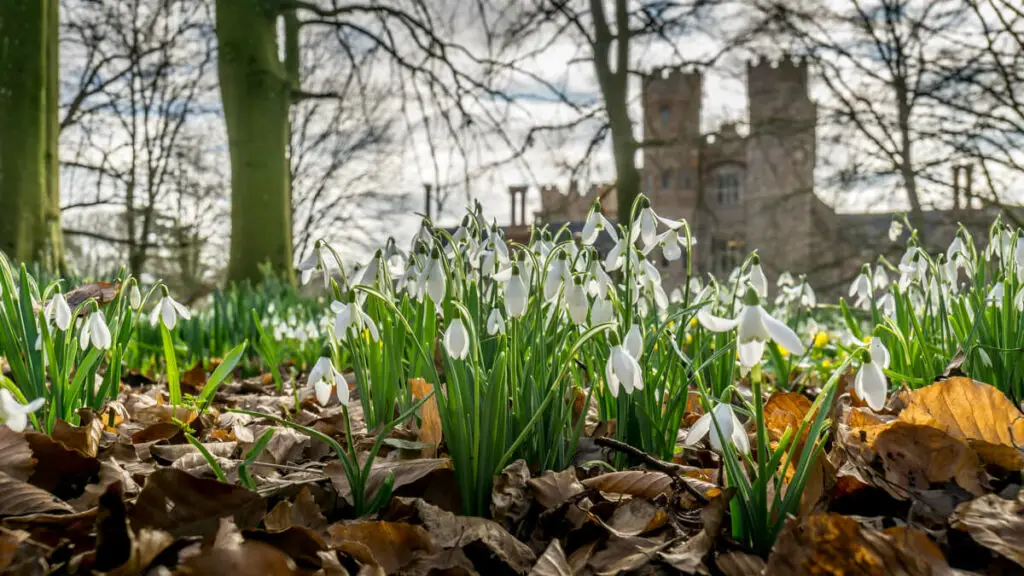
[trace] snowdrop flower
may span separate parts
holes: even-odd
[[[14,432],[20,432],[24,431],[28,423],[28,414],[34,412],[42,407],[46,400],[41,397],[34,400],[25,405],[20,404],[11,392],[3,387],[0,391],[0,423],[4,424]]]
[[[550,260],[545,276],[543,292],[545,300],[551,301],[557,295],[558,291],[562,284],[563,280],[567,278],[569,274],[569,268],[567,263],[568,253],[563,250],[557,254],[557,256]]]
[[[164,296],[159,300],[151,312],[149,318],[151,325],[156,326],[159,321],[169,330],[173,330],[176,325],[179,316],[186,320],[191,319],[191,314],[187,307],[179,303],[165,293]]]
[[[365,267],[355,283],[361,285],[371,287],[379,285],[380,281],[383,277],[383,273],[381,264],[382,250],[377,250],[374,256],[371,260]]]
[[[528,300],[528,290],[526,284],[523,282],[518,264],[513,264],[509,272],[509,278],[505,285],[505,304],[506,312],[510,318],[517,318],[522,316],[526,311]]]
[[[589,270],[591,278],[588,284],[588,292],[593,296],[599,296],[603,298],[607,295],[608,291],[612,286],[613,282],[609,275],[603,269],[599,260],[596,257],[591,260]]]
[[[848,294],[850,298],[854,299],[854,306],[865,310],[869,309],[871,299],[873,294],[871,282],[868,275],[868,267],[866,263],[850,287]]]
[[[595,203],[585,222],[582,232],[581,239],[583,245],[590,246],[595,243],[601,231],[606,232],[613,242],[618,242],[619,238],[614,225],[608,220],[600,210],[600,205]]]
[[[51,299],[47,305],[46,314],[47,317],[52,317],[58,329],[62,331],[68,330],[71,324],[72,317],[70,308],[63,294],[58,291]]]
[[[690,429],[684,441],[684,445],[693,446],[710,433],[709,441],[712,449],[720,454],[723,453],[722,437],[729,442],[742,454],[749,454],[750,449],[749,440],[742,423],[728,403],[720,403],[710,412],[706,413],[698,419]]]
[[[583,285],[583,278],[577,275],[573,280],[566,288],[565,294],[569,317],[578,326],[586,322],[587,314],[589,306],[586,291]]]
[[[430,262],[421,278],[425,290],[425,294],[429,296],[436,306],[440,306],[444,299],[447,289],[446,276],[443,266],[440,261],[441,256],[439,250],[435,248],[431,256]]]
[[[903,230],[903,224],[900,220],[893,219],[888,232],[888,236],[891,242],[895,242],[899,239],[902,234]]]
[[[1004,285],[1002,281],[995,283],[990,290],[985,300],[991,305],[1001,309],[1005,291]]]
[[[645,250],[649,249],[655,245],[657,240],[657,228],[658,216],[650,206],[650,202],[643,198],[640,212],[632,225],[632,231],[630,241],[635,242],[638,236],[641,238]]]
[[[643,339],[639,325],[634,322],[624,339],[623,344],[627,352],[634,358],[639,360],[642,354]]]
[[[894,316],[896,309],[896,304],[892,293],[886,291],[878,301],[878,305],[882,310],[884,315],[890,318]]]
[[[469,350],[469,337],[461,318],[455,318],[449,325],[444,335],[444,346],[449,356],[454,359],[464,360],[468,356]]]
[[[645,259],[642,264],[643,276],[643,285],[652,295],[659,310],[663,310],[667,309],[669,303],[669,299],[662,286],[662,281],[660,271],[652,264]]]
[[[353,301],[349,303],[343,303],[336,301],[331,304],[331,309],[336,312],[334,331],[335,337],[340,341],[346,341],[352,333],[358,336],[364,329],[368,331],[371,338],[374,342],[379,341],[379,331],[373,320],[361,307],[358,301]]]
[[[497,334],[504,334],[506,329],[505,321],[499,309],[495,308],[491,310],[491,311],[488,317],[487,324],[487,330],[489,335],[493,336]]]
[[[755,254],[753,261],[748,280],[760,298],[767,298],[768,292],[768,282],[761,266],[759,257]]]
[[[98,349],[105,350],[110,348],[112,339],[103,314],[102,310],[97,310],[86,318],[81,330],[80,339],[80,346],[83,351],[86,350],[90,342]]]
[[[927,269],[927,263],[916,247],[908,250],[901,259],[899,266],[901,274],[899,281],[900,288],[905,291],[908,286],[912,283],[921,281]]]
[[[332,361],[329,357],[320,357],[310,372],[308,378],[308,384],[313,386],[317,400],[323,406],[329,403],[332,389],[336,389],[339,403],[343,406],[347,406],[349,399],[349,391],[347,383],[342,376],[335,368]]]
[[[609,322],[613,319],[614,313],[613,304],[609,298],[600,296],[595,298],[591,308],[591,322],[596,325]]]
[[[878,262],[875,267],[873,274],[873,285],[876,290],[884,290],[888,288],[890,281],[885,267],[882,262]]]
[[[791,273],[787,271],[783,271],[779,276],[777,280],[777,285],[779,288],[790,287],[795,285],[795,281]]]
[[[297,268],[300,272],[300,280],[302,285],[306,285],[312,277],[313,273],[319,271],[322,275],[325,289],[329,288],[330,274],[327,262],[324,257],[325,244],[321,239],[315,243],[313,252],[307,258],[300,262]]]
[[[748,369],[759,363],[763,355],[766,341],[773,340],[793,354],[802,355],[805,351],[805,347],[795,332],[785,324],[768,314],[759,304],[759,297],[751,287],[744,298],[744,306],[736,318],[728,319],[712,316],[704,307],[697,314],[698,321],[707,329],[714,332],[724,332],[737,327],[737,336],[738,350],[741,366]]]
[[[869,361],[864,362],[855,377],[854,387],[857,397],[865,401],[872,410],[879,411],[884,407],[888,386],[883,370],[888,368],[890,363],[890,355],[879,337],[875,337],[871,339]]]
[[[129,303],[131,307],[136,310],[140,310],[143,304],[142,295],[139,287],[136,282],[132,282],[131,288],[129,294]]]
[[[641,370],[637,360],[621,345],[612,346],[606,368],[606,381],[613,398],[618,396],[620,383],[628,395],[634,390],[643,390],[643,384]]]
[[[661,246],[663,257],[668,261],[675,261],[681,258],[683,246],[689,250],[698,242],[691,237],[688,247],[686,243],[686,234],[680,236],[677,229],[669,228],[670,229],[663,233],[657,238],[657,244]]]

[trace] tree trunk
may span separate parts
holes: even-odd
[[[925,227],[923,211],[916,185],[916,173],[913,166],[912,147],[912,138],[910,132],[910,108],[909,97],[905,79],[897,76],[895,83],[898,109],[898,121],[900,136],[900,172],[911,208],[910,218],[912,225],[916,228],[921,244],[925,246],[926,237],[928,232]]]
[[[46,121],[45,112],[47,2],[37,1],[0,1],[0,216],[0,248],[15,259],[30,262],[42,256],[45,243],[45,208],[48,203],[45,155]]]
[[[288,113],[291,95],[291,81],[278,55],[276,36],[277,2],[270,0],[216,0],[216,31],[219,51],[218,72],[229,145],[232,195],[230,256],[228,268],[228,281],[261,280],[260,266],[266,262],[274,272],[289,280],[294,278],[292,263],[289,180],[287,150],[289,138]]]
[[[60,130],[59,107],[59,30],[60,26],[59,11],[59,0],[47,0],[45,115],[45,151],[47,204],[45,213],[50,254],[48,264],[53,270],[63,273],[66,268],[60,206],[59,136]]]

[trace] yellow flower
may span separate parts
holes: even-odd
[[[693,339],[693,335],[688,333],[686,334],[685,343],[688,345],[692,343]]]
[[[864,343],[869,344],[871,343],[872,337],[871,335],[865,335],[862,339]]]
[[[674,328],[675,324],[674,321],[669,321],[668,326],[669,329]]]
[[[813,344],[815,348],[823,348],[828,344],[829,340],[829,336],[827,332],[823,331],[820,331],[815,335]]]
[[[832,366],[832,362],[828,359],[824,359],[821,364],[822,369],[827,369],[831,367]]]
[[[689,322],[689,326],[692,327],[696,326],[698,322],[696,317],[692,317]]]

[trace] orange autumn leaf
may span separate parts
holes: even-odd
[[[899,415],[899,420],[908,423],[930,426],[942,430],[951,436],[964,440],[987,462],[1008,470],[1017,471],[1024,467],[1024,456],[1014,445],[1024,442],[1024,416],[1006,395],[993,386],[957,376],[908,393],[908,406]]]
[[[442,440],[442,425],[436,397],[431,397],[420,407],[421,423],[419,433],[419,442],[430,445],[422,449],[422,456],[426,458],[432,458],[436,455],[437,449]],[[411,393],[416,401],[428,396],[433,390],[432,385],[422,378],[416,378],[409,381]]]
[[[779,442],[787,428],[791,428],[794,434],[798,431],[802,421],[811,408],[812,404],[810,400],[801,394],[790,392],[783,392],[779,391],[772,394],[763,409],[765,424],[770,440]],[[802,442],[806,437],[807,430],[805,429],[803,437],[795,441]]]

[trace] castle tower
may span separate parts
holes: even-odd
[[[642,190],[651,200],[658,213],[667,217],[693,219],[697,201],[698,163],[703,78],[700,72],[685,72],[677,68],[660,68],[654,70],[643,79],[642,99],[644,115],[643,140],[663,140],[665,145],[644,147],[643,153]]]
[[[746,196],[744,203],[747,226],[747,248],[759,250],[766,271],[771,278],[786,270],[814,270],[816,261],[825,259],[821,245],[815,250],[816,224],[812,215],[817,201],[814,195],[814,170],[816,155],[816,106],[809,96],[807,64],[786,58],[779,62],[761,62],[747,64],[747,80],[750,126],[747,148]]]

